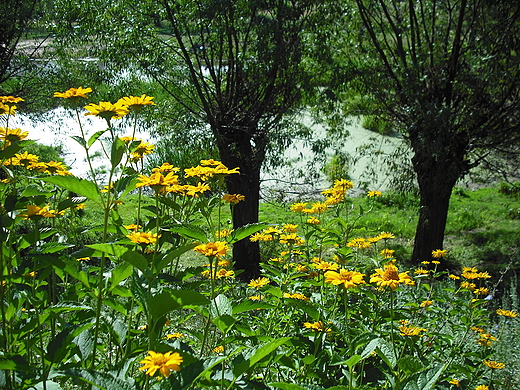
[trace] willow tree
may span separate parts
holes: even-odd
[[[379,110],[401,128],[413,152],[412,164],[417,177],[420,196],[420,208],[412,261],[430,260],[432,250],[443,248],[444,233],[447,219],[450,196],[457,181],[480,163],[493,148],[504,148],[517,145],[519,137],[520,71],[520,3],[508,1],[466,0],[416,0],[412,1],[366,0],[355,0],[354,10],[359,19],[358,50],[357,63],[352,66],[358,70],[360,90],[375,99]]]

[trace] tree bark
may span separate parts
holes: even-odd
[[[436,154],[431,151],[433,143],[414,148],[415,154],[412,161],[417,177],[420,195],[420,203],[419,216],[414,243],[413,253],[411,259],[413,263],[432,260],[432,250],[443,249],[444,235],[448,214],[450,197],[453,189],[458,179],[462,178],[466,172],[464,154],[459,153],[459,149],[454,143],[441,147],[442,153]]]
[[[260,191],[260,171],[266,147],[262,144],[252,146],[250,132],[243,132],[243,129],[231,131],[229,127],[222,126],[213,130],[216,136],[222,163],[231,169],[240,167],[240,175],[233,174],[226,177],[226,185],[228,193],[245,195],[245,199],[233,206],[233,228],[236,229],[245,225],[258,222]],[[233,258],[235,270],[240,271],[239,277],[242,281],[247,282],[260,276],[260,248],[258,242],[251,242],[248,237],[233,244]]]

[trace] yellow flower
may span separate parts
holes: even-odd
[[[302,212],[305,208],[307,204],[308,203],[295,203],[290,206],[290,210],[294,212]]]
[[[351,240],[347,243],[347,247],[363,249],[369,248],[371,246],[371,242],[362,237],[360,238],[356,238]]]
[[[217,353],[222,353],[224,352],[224,348],[221,344],[220,346],[218,346],[214,348],[213,348],[212,352]]]
[[[328,262],[319,260],[318,262],[314,262],[314,268],[324,271],[334,271],[339,269],[339,265],[336,263],[332,262]]]
[[[394,290],[402,283],[408,285],[414,285],[415,283],[408,274],[408,271],[401,273],[398,272],[398,269],[392,261],[385,264],[384,269],[376,269],[374,274],[371,275],[370,283],[376,282],[379,287],[383,288],[387,286]]]
[[[129,109],[124,105],[120,102],[113,104],[110,102],[100,102],[98,104],[91,103],[83,108],[89,111],[85,116],[91,115],[98,116],[102,118],[107,120],[114,119],[120,119],[129,113]]]
[[[171,371],[180,371],[180,365],[183,361],[182,356],[176,352],[174,353],[171,351],[164,354],[160,353],[157,353],[153,351],[149,351],[149,355],[144,359],[140,363],[144,365],[138,370],[146,370],[146,375],[153,376],[159,370],[162,376],[167,377],[169,376]]]
[[[279,242],[283,244],[296,245],[303,245],[304,243],[304,239],[300,237],[295,233],[288,233],[286,234],[282,234],[281,233]]]
[[[385,258],[390,258],[394,257],[395,250],[388,249],[384,249],[379,253]]]
[[[240,194],[226,194],[221,198],[227,203],[231,203],[236,204],[245,199],[245,196]]]
[[[151,144],[150,143],[141,141],[139,145],[134,149],[132,153],[132,157],[133,161],[137,161],[143,157],[145,155],[147,155],[152,154],[155,147],[155,145]]]
[[[12,161],[12,165],[19,165],[21,166],[28,167],[33,164],[37,163],[39,159],[39,156],[31,154],[27,152],[22,152],[24,153],[16,154],[13,158],[9,159]]]
[[[199,245],[194,248],[194,252],[195,251],[202,254],[207,257],[211,257],[214,256],[218,258],[225,256],[229,248],[226,242],[217,241],[215,242],[211,242],[204,244]]]
[[[484,287],[481,287],[474,290],[473,291],[474,294],[478,296],[481,295],[487,295],[489,293],[489,289]]]
[[[507,317],[514,318],[518,316],[518,313],[514,311],[501,309],[497,309],[496,312],[499,315]]]
[[[368,191],[367,196],[370,197],[380,197],[382,196],[382,192],[380,191]]]
[[[460,381],[456,379],[452,379],[448,382],[451,384],[456,385],[454,386],[458,386],[460,385]]]
[[[151,231],[147,233],[145,232],[137,232],[135,231],[130,234],[125,237],[127,237],[133,242],[139,244],[155,244],[158,238],[162,237],[156,233],[152,233]]]
[[[124,225],[123,227],[128,230],[136,231],[142,228],[142,226],[141,225],[131,224],[129,225]]]
[[[334,271],[328,271],[324,273],[326,283],[334,285],[338,285],[343,284],[344,288],[347,289],[354,287],[356,287],[360,284],[365,284],[364,277],[366,275],[356,271],[351,271],[344,269],[340,269],[339,273]]]
[[[10,105],[19,103],[25,100],[20,97],[8,96],[0,96],[0,102],[3,103]]]
[[[290,298],[302,300],[307,301],[311,300],[303,294],[299,293],[294,293],[292,294],[288,293],[284,293],[283,296],[285,298]]]
[[[215,232],[215,236],[218,238],[222,238],[230,236],[231,234],[234,230],[232,228],[231,230],[227,229],[223,229],[223,230]]]
[[[298,226],[299,225],[291,224],[285,224],[282,226],[282,230],[286,233],[295,233],[299,230],[297,228]]]
[[[400,327],[399,325],[400,335],[405,336],[421,336],[419,332],[426,331],[427,331],[427,329],[421,328],[415,326],[401,325]]]
[[[160,166],[152,169],[152,172],[176,172],[180,171],[180,168],[176,167],[171,164],[167,163],[164,163]]]
[[[310,224],[317,225],[321,223],[321,220],[314,216],[312,216],[307,219],[307,223]]]
[[[457,280],[461,278],[460,277],[456,275],[452,274],[451,273],[448,277],[453,280]]]
[[[483,364],[492,369],[502,369],[505,367],[505,363],[494,361],[489,360],[485,360],[484,359]]]
[[[20,213],[16,216],[22,217],[27,220],[40,219],[38,218],[47,217],[55,217],[55,214],[54,214],[47,210],[49,206],[39,207],[41,206],[33,205],[28,205],[26,206],[27,210],[28,211]]]
[[[69,172],[67,168],[62,162],[51,161],[47,163],[43,163],[43,164],[39,170],[44,173],[46,173],[52,175],[57,175],[62,176],[71,175],[73,174]]]
[[[426,300],[422,302],[421,301],[420,307],[421,307],[425,308],[430,306],[434,303],[433,302],[432,300]]]
[[[146,186],[150,187],[154,190],[156,194],[163,194],[166,192],[166,188],[169,186],[178,184],[178,176],[171,172],[170,172],[165,176],[160,172],[154,172],[151,176],[139,175],[138,179],[140,182],[136,183],[135,187],[138,188]]]
[[[415,274],[420,275],[427,275],[429,274],[429,270],[424,270],[426,269],[419,268],[414,271]]]
[[[447,250],[443,250],[437,249],[432,251],[432,257],[435,258],[442,258],[446,256]]]
[[[210,160],[200,160],[200,165],[205,166],[217,166],[222,164],[221,162],[213,159],[208,159]]]
[[[310,329],[314,331],[323,332],[330,332],[333,330],[329,328],[325,328],[323,322],[319,321],[317,322],[312,323],[308,322],[306,322],[302,325],[306,328]]]
[[[477,341],[477,343],[485,347],[490,347],[493,341],[496,341],[497,339],[489,333],[486,333],[483,332],[479,333],[479,338]]]
[[[257,301],[264,300],[265,298],[265,296],[260,294],[258,295],[250,296],[247,298],[253,301]]]
[[[489,387],[486,385],[480,385],[476,387],[475,390],[489,390]]]
[[[168,340],[177,338],[181,338],[185,337],[185,335],[181,333],[177,332],[171,334],[167,334],[164,338]]]
[[[13,116],[16,114],[17,105],[11,105],[0,103],[0,115],[4,115],[5,114]]]
[[[155,98],[146,95],[144,93],[141,97],[133,96],[124,97],[118,100],[121,105],[126,106],[131,110],[137,113],[146,105],[156,105],[152,100]]]
[[[19,128],[13,129],[5,127],[0,127],[0,139],[3,139],[5,143],[5,147],[10,145],[14,142],[20,141],[26,138],[28,138],[27,137],[29,133],[27,131],[23,131]]]
[[[59,92],[54,92],[54,97],[58,97],[70,99],[77,99],[81,97],[84,98],[88,98],[87,92],[88,93],[92,92],[92,88],[84,88],[80,86],[81,87],[75,88],[71,88],[63,93]]]
[[[392,239],[396,236],[391,233],[385,232],[381,232],[378,236],[379,238],[384,240],[388,239]]]
[[[188,196],[197,197],[199,193],[203,193],[211,190],[210,186],[206,183],[200,183],[200,182],[195,186],[191,185],[187,185],[183,186],[183,191],[184,195]]]
[[[249,287],[256,288],[260,288],[270,283],[270,281],[269,279],[265,277],[260,277],[262,278],[252,279],[248,285]]]

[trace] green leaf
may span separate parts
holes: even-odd
[[[12,143],[7,147],[4,149],[0,151],[0,160],[8,159],[12,157],[22,149],[26,146],[27,146],[36,142],[37,141],[29,140],[24,140],[22,141],[17,141]]]
[[[133,272],[133,268],[131,264],[127,262],[125,263],[119,264],[113,271],[112,269],[110,280],[110,286],[109,291],[111,291],[116,287],[124,280],[131,276]]]
[[[81,136],[70,136],[70,138],[72,138],[74,140],[84,148],[86,148],[86,144],[85,139]]]
[[[93,201],[97,204],[102,207],[99,198],[99,193],[97,185],[95,183],[85,179],[78,178],[74,176],[49,176],[45,177],[39,178],[38,179],[46,182],[51,183],[68,190],[76,193],[89,199]]]
[[[360,355],[353,355],[348,359],[344,361],[332,364],[333,365],[346,365],[350,368],[354,367],[357,363],[361,361],[364,358]]]
[[[184,290],[174,290],[166,291],[167,290],[155,295],[148,299],[148,307],[153,319],[154,323],[160,319],[160,318],[174,310],[187,309],[209,304],[210,302],[206,297],[196,291]]]
[[[196,240],[200,242],[207,242],[207,237],[203,229],[199,227],[185,224],[186,225],[180,225],[172,227],[165,230],[177,233],[184,237]]]
[[[90,148],[99,138],[101,136],[109,129],[103,129],[105,130],[100,130],[94,133],[89,139],[87,143],[88,148]]]
[[[274,351],[279,347],[284,344],[292,338],[288,337],[284,337],[282,338],[275,339],[254,349],[254,353],[247,359],[235,365],[232,370],[235,377],[238,377],[246,372],[250,369],[254,367],[258,362],[270,354]]]
[[[269,309],[274,307],[274,305],[265,302],[259,301],[254,301],[249,299],[245,299],[237,305],[233,307],[232,312],[232,314],[238,314],[243,312],[256,310],[261,309]]]
[[[232,306],[230,301],[225,295],[221,294],[219,294],[219,295],[215,297],[210,306],[210,312],[213,317],[217,317],[223,315],[231,315],[232,313]]]
[[[406,390],[417,390],[415,389],[424,390],[430,390],[434,388],[443,372],[448,366],[448,364],[444,364],[415,374],[409,377],[406,384],[403,388]]]
[[[238,320],[230,315],[226,314],[215,318],[212,321],[218,328],[223,334],[226,334],[233,326],[237,321]]]
[[[245,238],[263,229],[264,229],[271,225],[267,223],[255,223],[242,226],[233,231],[230,236],[228,242],[232,244]]]
[[[420,359],[416,357],[408,355],[406,355],[398,359],[397,364],[400,369],[404,372],[408,374],[413,374],[420,371],[424,369],[424,366]]]
[[[91,370],[82,369],[80,370],[65,370],[60,373],[69,378],[74,378],[98,387],[101,390],[136,390],[131,379],[127,381],[115,376],[111,373]]]
[[[157,272],[159,272],[170,264],[173,260],[177,258],[186,252],[190,250],[191,250],[199,244],[197,243],[191,243],[179,247],[173,250],[168,253],[161,259],[157,263],[155,268]]]
[[[270,383],[269,385],[272,387],[277,388],[283,390],[309,390],[306,388],[292,383],[282,382],[278,382],[274,383]]]
[[[89,306],[85,305],[78,304],[74,302],[63,302],[52,306],[46,309],[48,311],[55,313],[61,313],[75,311],[84,311],[93,310],[93,308]]]
[[[58,207],[57,206],[58,211],[64,210],[68,208],[76,206],[81,203],[86,202],[84,201],[88,198],[84,197],[71,197],[73,198],[64,199],[63,201],[59,202]]]
[[[98,244],[87,245],[87,247],[98,251],[104,253],[111,255],[124,260],[135,267],[144,272],[148,268],[149,264],[147,260],[141,254],[130,249],[126,247],[120,245],[108,243],[104,243]]]
[[[126,144],[118,137],[117,137],[113,140],[111,150],[111,164],[113,168],[117,167],[121,161],[124,154],[125,154],[126,150]]]

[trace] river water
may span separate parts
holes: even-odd
[[[45,145],[55,146],[62,145],[66,164],[71,167],[70,172],[79,177],[86,177],[88,170],[85,149],[70,136],[80,136],[81,132],[75,112],[64,108],[57,108],[38,116],[19,114],[10,118],[9,127],[18,128],[29,132],[28,139],[34,140]],[[355,183],[363,180],[364,175],[372,157],[391,154],[402,142],[400,138],[386,136],[367,130],[361,126],[361,118],[352,118],[346,128],[350,135],[344,140],[341,151],[353,156],[359,156],[359,150],[364,148],[368,145],[374,145],[374,151],[366,156],[358,159],[349,171],[349,178]],[[262,177],[264,190],[272,192],[289,186],[295,188],[293,177],[294,169],[305,171],[308,162],[314,157],[310,147],[304,141],[294,141],[293,146],[284,152],[284,160],[293,161],[292,168],[282,168],[263,172]],[[106,121],[100,118],[80,115],[83,128],[87,138],[97,131],[106,129]],[[116,128],[119,136],[130,136],[133,129],[127,119],[112,121]],[[326,132],[325,128],[313,122],[309,115],[302,115],[298,120],[302,121],[304,125],[310,126],[319,137],[325,136]],[[324,174],[313,179],[310,186],[317,190],[329,186]],[[385,176],[381,175],[370,185],[372,190],[385,190]],[[154,143],[146,129],[137,129],[135,136],[146,142]],[[106,158],[98,158],[93,160],[96,167],[101,167],[109,162]],[[97,142],[90,152],[91,155],[95,153],[102,154],[102,149]],[[307,182],[302,192],[312,191]],[[330,158],[333,154],[333,149],[326,151]]]

